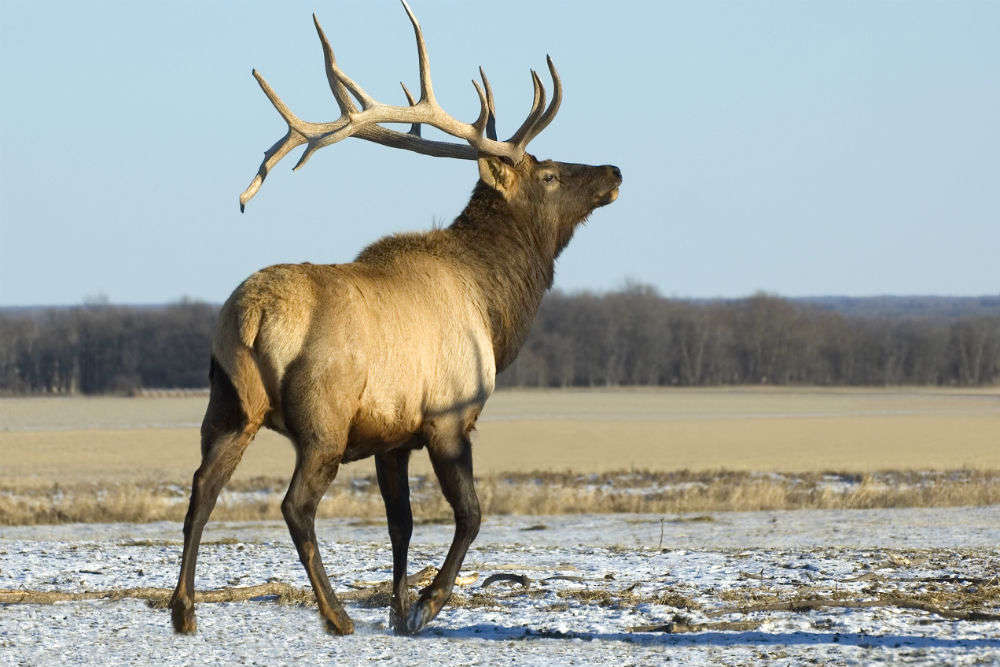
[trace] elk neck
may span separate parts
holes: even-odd
[[[525,339],[534,319],[545,291],[551,287],[558,248],[554,235],[546,233],[546,226],[538,220],[519,217],[501,195],[481,181],[476,185],[469,203],[448,230],[459,243],[463,261],[469,265],[474,279],[480,290],[491,330],[497,373],[511,363]]]

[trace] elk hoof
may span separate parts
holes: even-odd
[[[334,635],[341,636],[353,634],[354,630],[354,625],[352,619],[342,610],[337,610],[332,612],[330,616],[324,616],[324,625],[327,632]]]
[[[174,599],[171,603],[171,614],[172,622],[175,632],[181,634],[192,634],[196,632],[197,626],[195,618],[193,603],[189,600]]]
[[[389,628],[394,634],[401,635],[408,634],[407,623],[407,617],[406,610],[401,610],[393,608],[390,608],[389,615]]]
[[[422,598],[415,604],[411,608],[406,620],[406,633],[411,635],[420,632],[426,625],[436,614],[432,608],[432,602],[428,599]]]

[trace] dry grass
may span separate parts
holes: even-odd
[[[51,604],[68,601],[99,600],[115,601],[125,599],[142,599],[155,608],[166,608],[172,593],[172,589],[147,587],[71,592],[15,589],[0,589],[0,604]],[[200,603],[244,601],[256,599],[267,599],[286,604],[315,604],[315,599],[311,591],[279,582],[272,582],[265,584],[208,591],[195,592],[195,601]]]
[[[486,476],[477,482],[481,504],[486,515],[542,515],[616,512],[661,514],[673,521],[710,521],[703,512],[799,509],[854,509],[943,506],[979,506],[1000,504],[1000,471],[958,470],[954,471],[896,471],[861,475],[846,473],[772,474],[763,475],[737,471],[655,473],[635,471],[589,475],[544,472]],[[34,484],[0,486],[0,525],[83,522],[122,522],[181,521],[187,508],[187,486],[124,482],[110,485],[80,483],[42,487]],[[245,521],[281,518],[280,503],[286,482],[279,478],[259,478],[232,483],[232,494],[223,498],[212,515],[214,520]],[[320,504],[317,516],[350,518],[377,523],[384,521],[384,507],[373,477],[337,481]],[[417,523],[450,522],[451,511],[432,478],[419,476],[411,480]]]
[[[801,613],[824,608],[856,608],[891,607],[929,612],[947,619],[979,621],[1000,621],[1000,614],[978,608],[982,603],[991,604],[997,599],[995,589],[990,596],[975,596],[973,600],[968,596],[957,594],[944,596],[921,593],[913,594],[905,593],[879,593],[872,599],[865,599],[843,593],[837,596],[801,596],[770,602],[762,602],[714,610],[711,615],[716,616],[762,612],[787,611]],[[960,607],[946,606],[957,602]]]

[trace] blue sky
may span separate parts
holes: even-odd
[[[481,63],[495,86],[500,134],[507,135],[520,123],[530,103],[529,66],[544,74],[545,53],[553,54],[566,91],[561,113],[530,148],[539,158],[620,165],[625,179],[619,201],[595,213],[558,262],[556,286],[566,289],[611,289],[632,278],[676,296],[742,296],[761,289],[786,295],[997,294],[998,290],[1000,157],[1000,3],[757,2],[413,2],[427,38],[438,100],[454,115],[471,120],[479,109],[470,81]],[[0,73],[5,86],[0,138],[0,305],[78,303],[89,295],[105,294],[114,302],[162,302],[186,296],[220,302],[251,271],[274,262],[348,262],[365,244],[388,233],[447,223],[461,210],[478,175],[472,162],[436,159],[353,140],[324,148],[299,172],[291,173],[294,156],[279,165],[241,217],[236,198],[255,173],[263,151],[284,133],[284,126],[249,74],[255,66],[301,118],[320,121],[336,118],[310,16],[316,10],[343,68],[379,99],[401,103],[398,80],[418,87],[412,34],[402,9],[392,0],[247,3],[40,3],[4,0],[0,37]]]

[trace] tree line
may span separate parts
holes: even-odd
[[[982,385],[1000,382],[1000,315],[980,315],[953,319],[897,316],[889,317],[848,316],[820,306],[763,294],[735,300],[695,301],[664,298],[649,286],[631,285],[622,290],[604,294],[550,294],[543,303],[533,329],[516,362],[497,380],[502,386],[711,385],[745,384],[876,385]]]
[[[0,392],[10,394],[46,393],[59,394],[131,393],[142,387],[171,388],[206,388],[212,338],[218,307],[204,303],[186,301],[161,307],[138,307],[91,304],[78,307],[0,313]]]
[[[821,305],[764,294],[733,300],[696,301],[665,298],[646,285],[628,285],[624,289],[602,294],[552,292],[544,299],[534,326],[515,363],[498,377],[498,385],[555,387],[637,385],[688,386],[741,384],[878,385],[983,385],[1000,383],[1000,314],[979,314],[946,318],[848,315]],[[207,386],[207,371],[217,306],[187,301],[160,307],[135,307],[95,304],[59,309],[0,312],[0,392],[7,394],[44,393],[67,394],[129,393],[140,388],[194,388]]]

